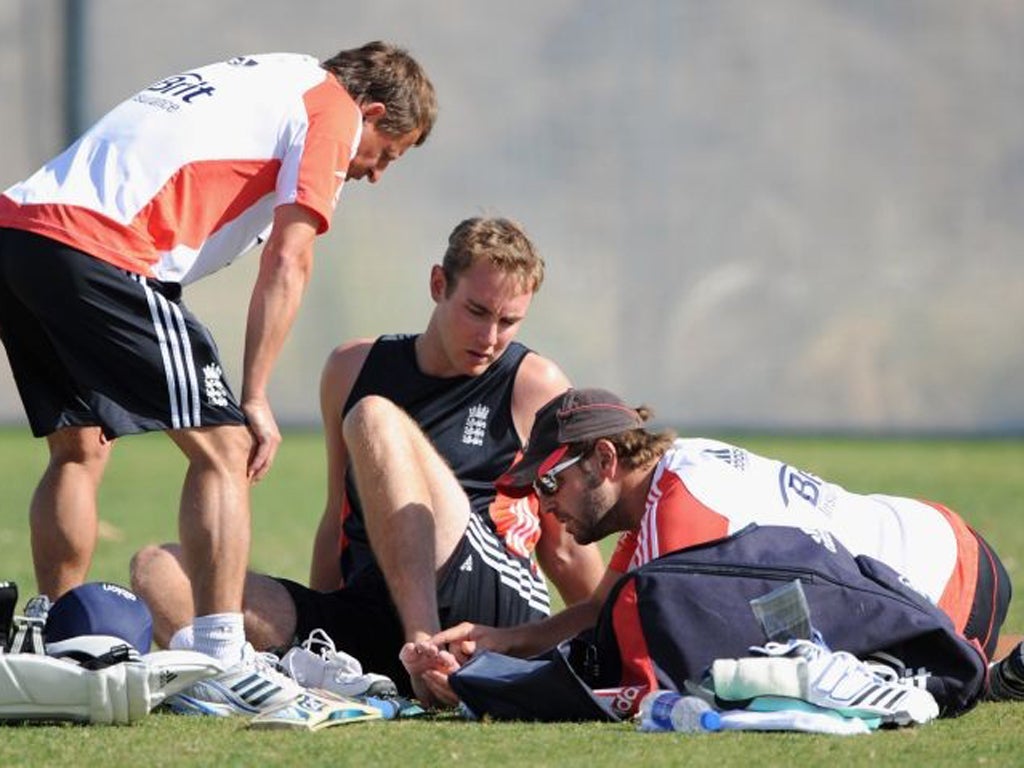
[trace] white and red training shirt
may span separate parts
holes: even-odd
[[[622,533],[608,567],[622,574],[670,551],[724,537],[750,524],[791,526],[832,536],[854,555],[868,555],[885,563],[905,577],[912,586],[945,611],[960,631],[967,623],[977,580],[978,542],[967,525],[956,513],[938,504],[893,496],[856,494],[792,466],[719,441],[699,438],[677,440],[656,466],[640,528]]]
[[[190,283],[223,267],[267,236],[276,206],[292,203],[304,205],[319,218],[318,232],[326,232],[349,164],[357,149],[362,130],[362,111],[336,79],[311,56],[276,53],[238,57],[164,78],[114,108],[76,142],[26,180],[7,189],[0,198],[0,226],[39,233],[132,272],[166,281]]]

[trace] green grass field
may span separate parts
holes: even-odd
[[[464,722],[447,717],[426,721],[364,723],[313,734],[249,732],[243,721],[185,718],[157,713],[133,727],[30,726],[0,728],[0,766],[82,765],[127,766],[371,765],[376,766],[465,765],[586,766],[641,765],[845,766],[850,765],[1018,765],[1024,762],[1024,705],[988,704],[957,720],[938,722],[919,728],[848,738],[787,734],[640,734],[629,724],[544,725]],[[995,545],[1018,586],[1024,577],[1024,528],[1020,511],[1024,497],[1024,440],[890,440],[757,437],[733,440],[757,451],[784,459],[857,490],[888,492],[937,499],[957,509]],[[128,557],[143,544],[176,539],[177,496],[185,462],[162,435],[126,438],[116,449],[101,496],[101,538],[90,578],[126,583]],[[253,568],[302,580],[306,577],[311,538],[323,501],[323,459],[319,436],[312,433],[288,433],[272,474],[253,491]],[[44,445],[20,430],[0,430],[0,578],[17,580],[24,600],[34,591],[27,528],[27,503],[46,459]],[[1012,606],[1007,627],[1024,629],[1024,603]]]

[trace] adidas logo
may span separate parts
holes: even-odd
[[[231,690],[250,706],[259,707],[271,697],[283,689],[259,674],[253,674],[243,679],[231,686]]]
[[[472,555],[468,555],[467,557],[460,567],[459,570],[463,572],[472,572],[473,568],[473,560]]]
[[[159,676],[159,688],[164,688],[178,677],[177,673],[167,670],[161,670]]]
[[[837,552],[836,544],[831,534],[827,531],[823,529],[800,529],[814,541],[820,545],[824,546],[829,552],[833,553]]]

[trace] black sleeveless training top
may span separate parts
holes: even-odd
[[[344,406],[344,416],[361,397],[371,394],[385,397],[404,409],[420,427],[449,465],[470,499],[472,509],[493,530],[487,510],[495,495],[494,482],[511,464],[522,445],[512,419],[512,394],[519,365],[530,350],[519,342],[512,342],[501,356],[480,376],[433,377],[420,372],[415,355],[415,341],[418,335],[382,335],[373,344]],[[350,510],[343,523],[344,545],[341,556],[342,574],[346,581],[363,568],[374,562],[363,521],[362,511],[351,472],[347,472],[345,493]]]

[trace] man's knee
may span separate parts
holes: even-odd
[[[130,585],[133,591],[144,597],[153,593],[154,589],[159,590],[161,585],[166,585],[166,577],[169,569],[182,570],[179,557],[180,547],[174,543],[163,545],[149,545],[136,552],[132,557],[129,564]]]
[[[349,443],[356,442],[359,435],[393,435],[408,422],[408,418],[400,408],[387,398],[377,395],[367,395],[360,399],[349,411],[344,418],[342,426],[345,440]]]
[[[109,456],[113,443],[103,437],[101,429],[97,427],[74,427],[57,430],[46,437],[52,462],[63,464],[78,464],[100,470],[104,467]]]
[[[258,649],[288,648],[294,640],[298,619],[298,609],[292,596],[286,587],[274,578],[261,574],[248,573],[246,579],[243,606],[245,628],[247,639]]]
[[[172,439],[185,454],[192,467],[233,473],[245,472],[253,444],[251,435],[246,427],[241,425],[226,425],[206,428],[178,430],[169,433]]]

